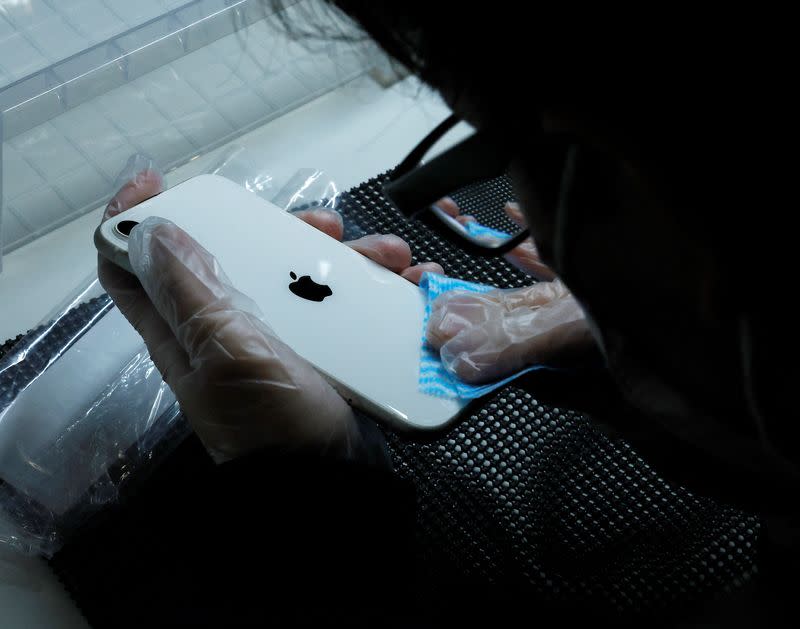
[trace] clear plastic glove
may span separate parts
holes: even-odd
[[[498,290],[480,295],[461,291],[446,292],[433,303],[427,330],[427,341],[440,351],[442,362],[449,371],[464,382],[475,384],[491,382],[510,375],[528,366],[539,364],[568,365],[583,361],[597,348],[579,304],[555,274],[541,259],[533,241],[529,238],[504,256],[510,263],[541,281],[533,286],[520,289]],[[475,220],[473,216],[462,214],[457,204],[448,196],[437,202],[437,206],[462,224]],[[526,227],[525,218],[518,204],[509,201],[503,208],[508,217],[521,227]]]
[[[372,457],[365,450],[364,429],[342,397],[304,360],[273,335],[254,302],[231,286],[215,258],[182,230],[166,220],[148,218],[133,231],[129,243],[129,258],[136,275],[130,275],[101,258],[99,262],[99,279],[120,310],[143,337],[156,366],[177,397],[186,416],[215,460],[222,461],[268,445],[309,450],[350,458]],[[409,268],[411,256],[407,243],[394,236],[369,236],[347,244],[379,263],[413,280],[427,270],[441,273],[441,267],[432,263]],[[162,178],[155,169],[146,169],[125,184],[109,205],[104,219],[113,216],[161,192]],[[342,238],[341,218],[333,211],[315,210],[300,217],[333,237]]]
[[[465,382],[473,384],[492,382],[534,364],[566,365],[585,356],[588,350],[594,348],[594,342],[581,308],[572,295],[558,279],[519,289],[497,290],[482,294],[454,291],[444,294],[433,303],[427,330],[427,342],[439,349],[443,365],[454,375]]]

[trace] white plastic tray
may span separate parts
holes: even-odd
[[[374,46],[343,43],[328,39],[298,42],[288,37],[278,16],[269,13],[271,4],[260,0],[197,0],[190,2],[155,0],[133,3],[126,0],[93,0],[90,4],[109,20],[94,30],[115,33],[113,37],[37,71],[0,90],[2,117],[2,207],[0,211],[0,256],[22,246],[96,207],[114,189],[115,179],[133,153],[145,154],[169,171],[368,71],[377,58]],[[90,15],[86,3],[31,0],[29,14],[24,11],[25,4],[2,4],[0,34],[14,23],[20,28],[9,36],[21,46],[37,41],[32,33],[52,27],[52,37],[67,27],[78,33],[78,15]],[[307,15],[320,13],[305,1],[289,7],[288,22],[302,24]],[[11,61],[19,74],[26,65]],[[137,27],[115,32],[135,22]],[[85,25],[82,33],[95,32]],[[148,20],[154,11],[163,13]]]

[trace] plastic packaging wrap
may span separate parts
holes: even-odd
[[[162,384],[139,339],[104,294],[95,278],[76,290],[71,299],[44,323],[22,338],[0,361],[0,505],[0,541],[23,551],[49,556],[56,551],[71,528],[80,524],[92,511],[117,498],[121,483],[154,454],[152,446],[171,430],[178,414],[172,396]]]
[[[301,168],[292,175],[285,184],[279,187],[270,175],[243,146],[231,145],[214,166],[208,172],[225,177],[278,206],[286,211],[293,212],[319,207],[335,210],[341,193],[335,181],[324,171],[313,168]]]
[[[150,359],[140,337],[118,311],[93,275],[74,291],[42,324],[19,339],[10,349],[8,343],[0,348],[0,543],[28,554],[52,556],[77,528],[103,508],[119,500],[148,470],[191,432],[172,395]],[[290,178],[290,182],[307,182],[309,172],[317,173],[313,183],[292,192],[289,184],[274,187],[271,176],[257,168],[244,150],[234,146],[212,170],[271,200],[276,189],[289,198],[303,199],[301,205],[334,207],[336,184],[322,172],[307,168]],[[153,163],[139,158],[128,161],[135,166]],[[325,198],[312,198],[315,189],[325,192]]]
[[[340,192],[334,182],[321,170],[308,168],[299,170],[272,199],[273,203],[287,211],[297,211],[307,209],[311,207],[325,207],[331,209],[335,209]]]

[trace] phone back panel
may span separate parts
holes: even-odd
[[[116,223],[126,220],[142,221],[149,216],[160,216],[175,222],[217,258],[234,287],[252,298],[260,306],[266,321],[279,338],[314,365],[355,406],[360,407],[401,428],[437,429],[455,419],[465,402],[439,398],[419,392],[418,383],[425,300],[421,289],[265,200],[222,177],[203,174],[178,185],[101,225],[95,238],[101,252],[113,259],[127,254],[127,240],[113,230]]]

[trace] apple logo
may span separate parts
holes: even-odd
[[[289,284],[289,289],[296,295],[304,299],[317,302],[321,302],[327,297],[333,294],[329,286],[319,284],[312,280],[310,276],[303,276],[298,279],[294,272],[290,272],[290,276],[294,281]]]

